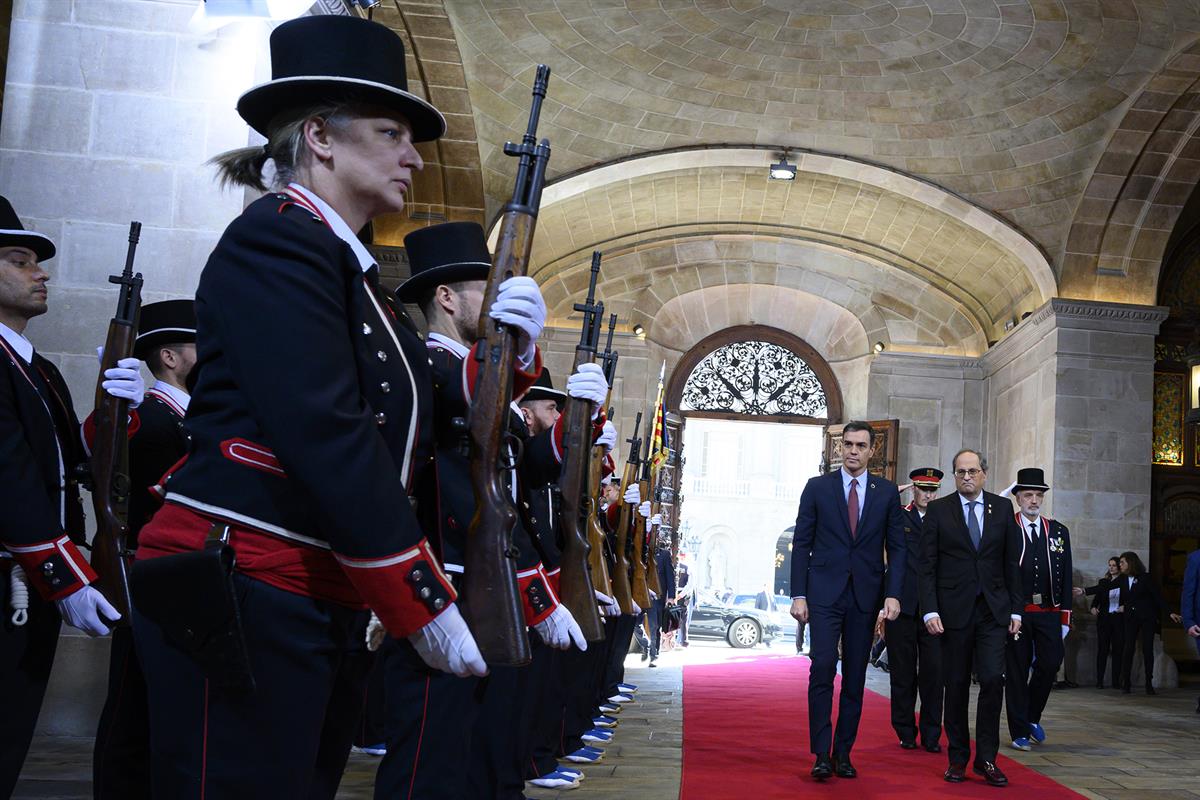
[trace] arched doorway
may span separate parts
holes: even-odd
[[[842,420],[842,394],[830,366],[814,348],[788,332],[764,326],[737,326],[709,336],[686,353],[675,368],[665,394],[665,406],[681,420],[674,440],[682,445],[682,468],[675,471],[677,511],[681,529],[698,533],[683,544],[695,550],[709,570],[728,577],[733,594],[754,594],[766,587],[769,592],[787,595],[790,591],[790,544],[799,496],[807,480],[820,472],[826,426]],[[720,548],[706,533],[720,531]],[[709,562],[718,556],[730,562],[720,567]]]

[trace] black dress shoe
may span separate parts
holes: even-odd
[[[849,756],[843,756],[833,755],[834,774],[841,778],[857,778],[857,771],[850,761]]]
[[[974,764],[973,771],[977,774],[983,776],[988,784],[992,786],[1006,786],[1008,783],[1008,779],[996,766],[993,762],[982,762]]]
[[[816,760],[811,772],[811,776],[818,780],[825,780],[833,775],[833,765],[828,755],[816,755]]]
[[[925,743],[924,748],[927,752],[934,753],[940,753],[942,749],[939,743],[935,741],[931,743]]]
[[[913,740],[901,740],[900,743],[901,748],[907,750],[912,750],[917,749],[917,743]]]
[[[945,782],[958,783],[966,782],[966,764],[951,764],[944,773],[944,778]]]

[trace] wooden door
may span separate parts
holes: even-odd
[[[868,421],[875,433],[874,453],[868,464],[868,472],[881,476],[894,482],[896,479],[899,419]],[[824,472],[833,472],[842,466],[841,448],[842,444],[842,433],[845,423],[828,425],[825,436]]]

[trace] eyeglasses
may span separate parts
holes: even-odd
[[[969,469],[961,469],[954,471],[954,475],[959,478],[966,478],[968,477],[973,478],[983,473],[983,470],[974,468]]]

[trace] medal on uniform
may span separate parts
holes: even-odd
[[[1032,597],[1032,605],[1042,605],[1043,601],[1043,597],[1041,593],[1034,593]]]

